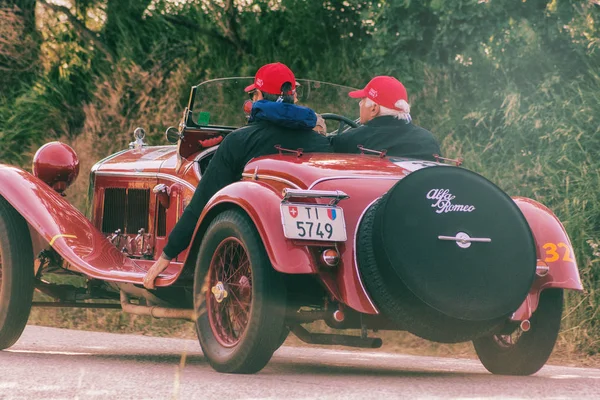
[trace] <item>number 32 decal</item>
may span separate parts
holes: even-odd
[[[571,257],[571,253],[570,246],[562,242],[557,244],[551,243],[545,243],[542,247],[545,251],[545,257],[544,262],[553,262],[558,261],[561,257],[559,253],[558,249],[564,249],[563,255],[562,254],[562,261],[573,262],[575,261]]]

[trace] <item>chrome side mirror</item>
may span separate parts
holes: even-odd
[[[177,144],[181,137],[181,134],[180,134],[178,129],[174,127],[168,127],[165,133],[168,142],[172,144]]]

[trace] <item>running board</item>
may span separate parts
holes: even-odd
[[[382,345],[382,339],[378,338],[363,338],[356,336],[332,334],[316,333],[312,333],[299,325],[290,326],[290,331],[294,333],[299,339],[308,344],[327,345],[337,345],[361,348],[380,348]]]

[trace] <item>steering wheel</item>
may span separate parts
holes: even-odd
[[[337,130],[337,134],[340,134],[344,132],[345,124],[352,128],[356,128],[360,125],[355,121],[351,120],[351,119],[341,115],[330,113],[325,113],[320,116],[325,120],[334,120],[339,122],[339,126]]]

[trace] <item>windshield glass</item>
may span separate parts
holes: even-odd
[[[198,85],[194,104],[192,108],[195,122],[201,125],[213,125],[239,127],[247,124],[247,117],[244,111],[244,102],[249,99],[249,95],[243,89],[254,82],[254,77],[237,77],[233,78],[216,79],[204,82]],[[357,99],[353,99],[348,96],[348,92],[357,89],[349,87],[318,81],[298,79],[299,86],[297,87],[298,105],[309,107],[319,114],[328,113],[338,114],[356,120],[359,116],[359,108]],[[329,132],[337,128],[337,122],[327,119],[327,127]]]

